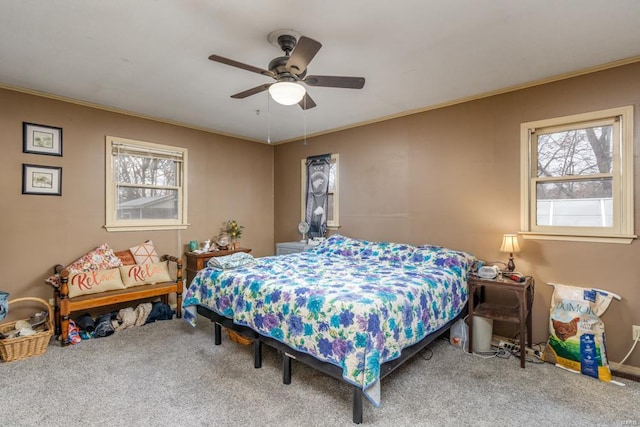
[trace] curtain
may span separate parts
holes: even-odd
[[[308,235],[310,238],[319,237],[324,237],[327,227],[328,195],[331,154],[325,154],[316,156],[308,157],[306,163],[306,197],[305,221],[311,226]]]

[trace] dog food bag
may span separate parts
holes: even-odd
[[[549,339],[543,355],[543,359],[563,367],[605,381],[611,381],[611,374],[606,356],[604,324],[599,317],[606,311],[614,295],[601,290],[592,289],[556,284],[552,284],[555,289],[551,300],[549,329],[550,333]]]

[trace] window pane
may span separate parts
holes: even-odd
[[[587,127],[551,133],[537,135],[538,160],[537,171],[537,177],[555,177],[577,175],[587,175],[612,172],[612,125],[593,127]]]
[[[331,193],[335,192],[335,179],[336,165],[335,160],[332,159],[331,164],[330,162],[329,177],[328,192]],[[329,209],[331,210],[331,206]]]
[[[537,183],[537,225],[552,226],[596,227],[612,227],[612,179],[605,179]]]
[[[120,187],[118,190],[118,196],[117,219],[178,219],[178,190],[164,190],[130,187]]]
[[[162,159],[130,155],[115,155],[116,180],[121,183],[169,186],[176,186],[177,164],[174,160],[168,159]]]

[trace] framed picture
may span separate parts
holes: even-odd
[[[61,190],[62,168],[58,167],[46,166],[27,164],[23,164],[22,194],[47,195],[61,196]]]
[[[62,128],[48,126],[24,122],[23,123],[23,152],[28,153],[48,155],[58,156],[62,156]]]

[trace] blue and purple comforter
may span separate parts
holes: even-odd
[[[379,381],[381,364],[398,357],[402,349],[415,343],[440,328],[462,311],[468,299],[467,275],[474,258],[470,254],[434,246],[415,246],[383,242],[371,242],[334,235],[311,251],[281,256],[258,258],[253,265],[230,270],[205,268],[197,274],[185,295],[183,306],[201,305],[254,330],[261,334],[278,340],[297,350],[342,368],[344,380],[362,388],[366,396],[378,407],[380,396]],[[185,319],[195,325],[196,317],[190,310],[185,310]]]

